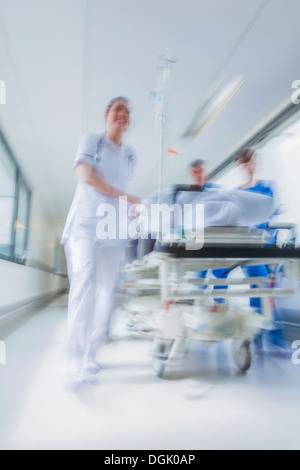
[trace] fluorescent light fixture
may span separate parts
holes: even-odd
[[[239,90],[245,82],[244,78],[241,76],[225,86],[223,80],[220,85],[218,85],[204,102],[198,109],[181,137],[184,138],[195,138],[202,134],[213,121],[218,116]]]
[[[0,104],[5,105],[6,103],[6,83],[2,80],[0,80]]]

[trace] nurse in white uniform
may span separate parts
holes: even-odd
[[[68,326],[66,360],[64,371],[68,379],[74,382],[80,381],[100,371],[96,359],[96,352],[106,331],[108,320],[111,310],[115,280],[124,254],[125,247],[124,240],[102,240],[97,237],[97,226],[99,219],[96,214],[104,203],[113,205],[118,219],[119,197],[126,197],[129,204],[140,204],[140,199],[125,192],[127,183],[131,180],[135,164],[135,158],[131,149],[121,142],[130,122],[130,110],[128,100],[123,97],[117,97],[110,101],[105,114],[106,132],[101,135],[85,133],[80,141],[75,162],[75,168],[78,185],[67,220],[62,240],[65,247],[70,285],[68,312]]]

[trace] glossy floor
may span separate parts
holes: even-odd
[[[252,367],[247,375],[240,375],[232,361],[230,344],[206,345],[199,343],[191,344],[183,361],[170,367],[164,380],[158,379],[153,372],[151,361],[151,342],[130,337],[123,327],[127,320],[121,315],[115,328],[116,340],[103,348],[99,357],[102,369],[98,385],[92,384],[73,393],[63,387],[60,376],[60,346],[66,327],[66,299],[65,295],[41,310],[32,313],[20,321],[17,328],[7,325],[0,330],[0,339],[6,342],[7,365],[0,366],[0,449],[108,449],[243,449],[247,448],[290,449],[300,448],[300,366],[293,365],[291,359],[281,359],[270,356],[262,358],[255,357]]]

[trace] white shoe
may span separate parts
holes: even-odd
[[[75,361],[66,362],[62,368],[61,372],[65,380],[69,383],[76,384],[80,382],[82,378],[82,366],[81,361],[77,361],[73,360]]]
[[[89,361],[84,367],[84,371],[89,374],[92,375],[96,375],[100,373],[101,369],[99,365],[94,361]]]
[[[112,343],[113,341],[113,340],[109,335],[105,335],[104,337],[103,335],[102,342],[104,345],[108,345]]]

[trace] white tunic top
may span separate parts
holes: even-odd
[[[109,183],[125,192],[128,183],[132,178],[133,172],[135,165],[135,157],[132,150],[126,145],[117,146],[106,134],[99,135],[90,133],[85,133],[81,138],[77,152],[74,167],[83,161],[93,167],[95,171]],[[67,219],[63,234],[61,243],[65,244],[70,237],[91,239],[97,241],[96,229],[99,218],[96,214],[100,204],[112,204],[116,209],[117,217],[119,203],[118,199],[103,194],[84,182],[79,182],[76,191]]]

